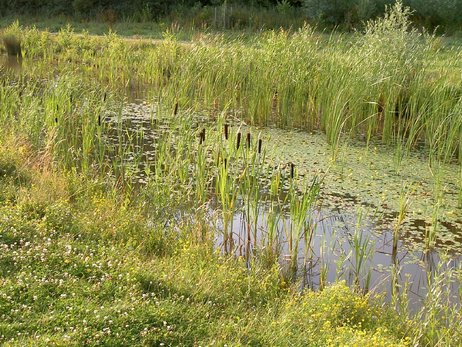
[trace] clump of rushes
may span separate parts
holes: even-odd
[[[230,254],[234,251],[233,228],[233,217],[235,210],[235,205],[237,198],[238,191],[236,178],[230,175],[230,168],[228,164],[228,158],[222,158],[219,162],[218,173],[216,181],[216,190],[221,204],[222,214],[222,220],[223,224],[222,228],[223,240],[223,246],[225,254]]]
[[[288,277],[292,280],[296,278],[298,267],[299,244],[303,237],[308,247],[312,237],[311,233],[313,230],[311,223],[310,209],[312,208],[317,200],[320,188],[320,186],[317,178],[315,177],[311,184],[304,183],[304,189],[300,192],[297,190],[297,180],[294,163],[290,163],[290,172],[289,189],[286,198],[289,205],[290,219],[290,225],[286,233],[286,237],[288,245],[289,260]]]
[[[181,46],[173,34],[166,34],[165,39],[157,46],[127,44],[113,32],[97,42],[103,49],[95,51],[92,47],[81,47],[70,28],[62,29],[54,39],[33,30],[21,32],[31,58],[42,57],[36,71],[48,76],[50,63],[58,61],[58,69],[64,69],[64,61],[69,66],[89,66],[82,72],[87,79],[93,76],[115,90],[122,90],[128,86],[141,86],[150,97],[159,97],[163,102],[175,104],[178,100],[197,111],[212,106],[218,110],[218,100],[229,107],[234,114],[253,124],[264,125],[269,123],[286,127],[294,126],[326,132],[335,154],[347,135],[362,137],[369,141],[378,139],[401,148],[402,154],[415,149],[417,143],[422,143],[443,160],[453,160],[460,145],[460,80],[453,77],[460,52],[456,47],[444,64],[434,65],[439,58],[434,37],[412,29],[409,19],[410,11],[400,3],[388,8],[386,17],[367,23],[364,35],[351,42],[339,35],[332,35],[327,41],[320,38],[313,29],[307,26],[294,33],[283,31],[264,34],[247,46],[238,41],[212,40],[206,45]],[[8,28],[7,32],[17,32],[21,29],[17,26]],[[164,79],[166,70],[174,78]],[[86,37],[93,45],[97,39]],[[138,76],[135,84],[133,76]]]
[[[400,195],[400,202],[399,206],[400,206],[397,218],[393,228],[393,236],[392,253],[393,263],[396,263],[397,250],[398,250],[399,235],[401,227],[406,217],[409,207],[409,199],[408,194],[404,194],[403,191]]]
[[[352,261],[352,267],[354,282],[354,287],[356,291],[366,293],[369,291],[372,268],[367,268],[368,263],[373,255],[375,246],[370,236],[366,234],[362,228],[363,210],[359,209],[357,213],[357,219],[354,232],[350,241],[352,246],[352,255],[354,258]]]
[[[401,229],[409,209],[409,195],[404,193],[403,190],[400,195],[400,206],[397,218],[393,228],[392,253],[391,255],[392,259],[391,289],[391,296],[396,308],[397,307],[398,301],[401,297],[399,294],[399,285],[398,281],[399,273],[399,266],[397,257],[398,255],[398,246]]]

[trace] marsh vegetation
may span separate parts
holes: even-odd
[[[368,22],[364,33],[324,35],[307,26],[295,31],[266,31],[244,39],[200,32],[188,43],[178,41],[174,31],[165,31],[163,41],[127,40],[112,32],[100,37],[74,31],[70,26],[56,34],[14,24],[5,29],[5,64],[0,65],[0,122],[1,244],[5,251],[0,257],[2,280],[0,340],[12,345],[31,344],[34,337],[44,345],[73,341],[77,344],[205,344],[230,342],[245,345],[274,345],[315,343],[321,344],[460,345],[462,206],[462,48],[445,46],[441,38],[411,28],[408,9],[398,2],[380,19]],[[42,324],[46,303],[53,307],[48,323]],[[202,320],[194,321],[196,311],[203,312]],[[203,328],[206,321],[215,328]]]

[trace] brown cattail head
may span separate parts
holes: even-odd
[[[291,171],[291,176],[292,180],[294,178],[294,174],[295,166],[293,163],[290,163]]]
[[[107,94],[105,91],[103,98],[103,102],[105,102],[107,98]]]
[[[55,122],[57,125],[58,121],[58,118],[56,116],[55,118]]]
[[[241,135],[240,131],[237,135],[236,149],[239,149],[241,140]]]
[[[248,148],[250,148],[251,140],[251,136],[250,132],[248,132],[246,138],[246,143]]]
[[[258,154],[261,154],[262,146],[262,139],[259,139],[258,142]]]
[[[176,116],[178,113],[178,109],[179,105],[178,107],[178,102],[176,102],[174,108],[174,112],[172,113]]]
[[[225,139],[228,140],[229,134],[229,124],[225,124],[224,127],[224,131]]]
[[[227,166],[227,158],[224,158],[224,167],[226,170]]]
[[[101,126],[101,115],[98,115],[98,126]]]
[[[205,142],[206,130],[204,127],[199,134],[199,144],[203,144]]]

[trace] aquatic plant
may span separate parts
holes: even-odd
[[[352,265],[353,283],[355,290],[367,293],[370,287],[371,269],[367,269],[367,265],[373,255],[374,249],[374,243],[370,236],[365,233],[362,227],[363,210],[360,208],[357,213],[357,219],[355,228],[350,240],[351,246],[351,257],[350,261]]]

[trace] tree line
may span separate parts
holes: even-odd
[[[210,9],[223,8],[227,6],[235,8],[234,16],[240,16],[241,21],[230,19],[230,23],[245,23],[246,10],[252,13],[253,19],[260,9],[267,11],[274,11],[274,16],[288,15],[327,26],[355,26],[367,20],[383,14],[386,6],[392,4],[395,0],[180,0],[176,1],[168,0],[5,0],[0,2],[0,15],[17,14],[34,14],[61,15],[77,17],[84,19],[96,19],[105,18],[104,14],[111,13],[113,18],[136,21],[149,20],[159,20],[166,17],[172,18],[172,14],[187,16],[193,13],[203,20],[207,21],[207,13],[211,13]],[[451,28],[455,30],[462,30],[462,0],[403,0],[404,5],[409,6],[413,11],[413,18],[416,23],[423,25],[430,29],[438,27]]]

